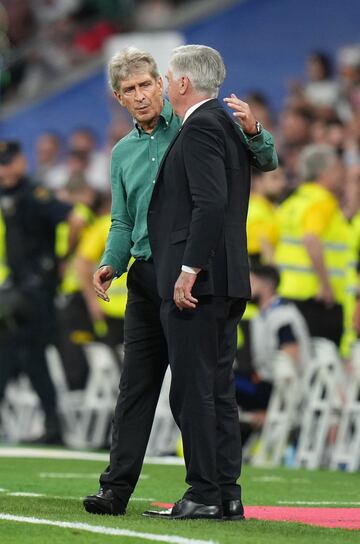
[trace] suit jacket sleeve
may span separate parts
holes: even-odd
[[[215,254],[215,250],[224,224],[225,209],[227,202],[227,183],[225,163],[225,133],[217,126],[211,126],[210,122],[207,126],[198,126],[194,124],[187,127],[187,131],[184,137],[182,150],[186,173],[193,206],[189,232],[183,259],[183,264],[195,268],[208,269],[212,258]]]

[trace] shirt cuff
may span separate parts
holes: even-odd
[[[185,272],[193,274],[197,274],[199,273],[201,269],[199,268],[195,268],[184,265],[182,265],[181,270]]]

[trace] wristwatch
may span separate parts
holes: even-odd
[[[256,120],[255,125],[256,130],[255,134],[250,134],[245,132],[245,136],[246,135],[248,139],[250,139],[254,137],[259,135],[262,131],[262,127],[263,128],[260,122]]]
[[[258,121],[257,120],[255,124],[256,130],[256,134],[254,135],[259,135],[261,132],[263,127],[262,126],[260,122]]]

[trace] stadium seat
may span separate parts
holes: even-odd
[[[303,390],[303,398],[298,415],[300,426],[300,432],[296,457],[296,464],[301,467],[312,469],[318,468],[324,464],[324,456],[328,432],[334,421],[334,416],[336,405],[337,386],[341,373],[341,363],[336,346],[330,341],[322,338],[318,338],[313,340],[313,360],[304,379]]]
[[[333,469],[341,469],[349,471],[356,471],[360,469],[360,342],[357,342],[354,347],[352,358],[352,373],[347,377],[345,402],[343,407],[335,445],[330,466]]]
[[[17,380],[13,381],[7,386],[1,408],[1,419],[2,423],[1,432],[2,438],[10,442],[15,443],[23,441],[28,441],[40,435],[44,432],[44,418],[38,397],[32,388],[28,377],[24,375],[20,375]]]
[[[57,390],[60,414],[62,415],[64,440],[68,446],[80,448],[95,448],[104,446],[107,442],[118,389],[119,377],[119,370],[112,351],[108,346],[98,343],[91,343],[84,346],[85,353],[89,364],[89,374],[85,390],[73,391],[68,390],[60,358],[54,346],[48,348],[48,361],[51,375],[54,381]]]
[[[281,464],[289,435],[294,423],[294,416],[298,403],[299,397],[297,393],[299,388],[299,379],[293,361],[283,352],[279,352],[274,362],[274,372],[275,376],[274,385],[266,415],[265,421],[260,434],[258,443],[251,461],[254,466],[277,466]]]

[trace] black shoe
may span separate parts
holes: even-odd
[[[123,503],[116,497],[111,489],[105,489],[101,487],[96,495],[91,495],[84,498],[83,502],[85,509],[88,513],[96,514],[119,515],[123,515],[126,513],[126,509]]]
[[[217,505],[210,505],[212,506],[196,503],[187,499],[181,499],[171,509],[160,511],[152,511],[150,510],[143,513],[144,516],[150,517],[185,520],[188,519],[216,519],[214,520],[222,519],[222,507]]]
[[[244,513],[244,509],[241,500],[230,500],[232,501],[227,501],[223,503],[222,508],[223,506],[223,520],[229,521],[244,520],[245,518]]]

